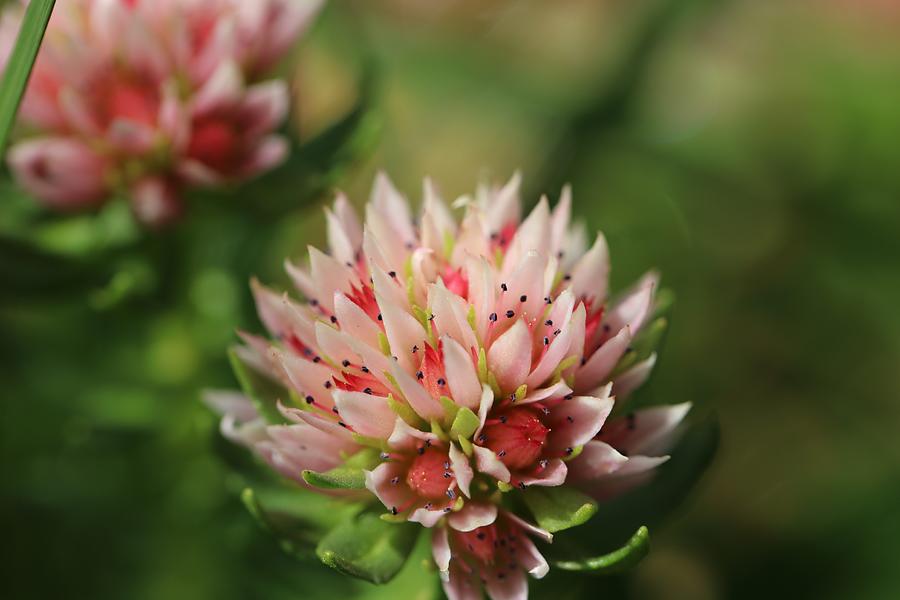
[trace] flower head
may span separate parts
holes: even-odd
[[[173,219],[181,210],[180,190],[189,185],[210,185],[245,179],[277,165],[287,153],[286,142],[273,131],[288,112],[288,92],[283,80],[259,81],[261,74],[284,54],[321,5],[321,0],[71,0],[55,8],[19,114],[27,136],[9,151],[9,164],[20,183],[35,197],[58,210],[72,210],[99,205],[118,192],[130,196],[137,217],[154,225]],[[0,18],[0,65],[6,62],[26,2],[8,5]]]
[[[602,234],[588,248],[581,228],[570,226],[571,193],[566,189],[553,211],[544,197],[526,218],[521,219],[518,174],[501,188],[481,188],[474,198],[464,197],[453,204],[464,212],[459,224],[429,181],[425,182],[421,217],[414,219],[407,202],[384,175],[377,176],[363,226],[342,194],[326,214],[329,251],[310,248],[308,267],[286,262],[286,270],[305,300],[302,304],[254,282],[253,288],[261,320],[275,341],[243,333],[245,344],[239,351],[246,365],[279,382],[289,391],[279,408],[292,425],[268,425],[247,405],[224,407],[223,431],[250,446],[286,476],[304,483],[303,471],[334,467],[359,452],[376,452],[364,471],[364,486],[392,518],[409,520],[434,529],[434,553],[452,599],[470,597],[465,590],[483,580],[492,598],[520,597],[525,572],[542,577],[547,565],[525,532],[549,539],[548,533],[499,508],[503,495],[532,487],[576,485],[603,498],[636,483],[659,463],[688,406],[654,409],[607,421],[615,403],[646,378],[655,358],[636,360],[630,346],[652,313],[657,276],[650,274],[614,301],[608,295],[609,256]]]

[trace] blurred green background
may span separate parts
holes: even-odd
[[[419,199],[422,175],[431,175],[448,198],[472,190],[480,179],[502,180],[521,167],[531,204],[545,191],[554,199],[565,181],[573,183],[577,214],[610,240],[614,283],[618,288],[655,266],[678,297],[670,334],[653,378],[639,394],[656,402],[692,401],[718,411],[724,435],[716,461],[687,502],[653,537],[653,552],[616,591],[629,598],[898,598],[900,589],[900,120],[900,3],[883,0],[394,0],[334,2],[296,53],[298,127],[311,136],[366,97],[371,152],[331,180],[362,204],[376,168],[385,168],[409,197]],[[238,326],[257,330],[246,282],[251,274],[281,284],[280,261],[322,241],[324,196],[278,217],[241,211],[296,192],[277,179],[227,196],[198,199],[187,222],[114,257],[117,275],[86,291],[72,272],[36,273],[26,291],[0,280],[0,439],[3,596],[7,598],[267,598],[404,597],[286,557],[244,511],[214,418],[197,400],[203,387],[233,387],[224,351]],[[97,237],[121,235],[115,209],[88,222],[39,222],[44,242],[91,252]],[[372,71],[373,97],[356,89],[359,70]],[[579,590],[553,588],[553,579],[538,587],[561,599]],[[4,203],[29,206],[6,184]],[[0,226],[14,230],[20,217],[4,216]],[[593,598],[590,580],[580,593]]]

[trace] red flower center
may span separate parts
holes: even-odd
[[[541,456],[544,443],[550,430],[539,419],[537,410],[530,407],[522,407],[509,410],[487,421],[482,433],[483,439],[482,444],[496,453],[498,457],[508,468],[518,470],[527,468],[535,464]]]
[[[231,124],[221,119],[209,118],[195,122],[188,149],[188,155],[215,170],[222,173],[229,173],[236,162],[236,154],[239,147],[239,136]]]
[[[438,500],[447,497],[447,492],[452,481],[452,475],[449,468],[449,459],[446,451],[442,451],[434,448],[425,448],[423,452],[415,457],[408,470],[406,479],[408,486],[421,497],[430,500]]]
[[[153,126],[157,123],[161,101],[158,86],[152,79],[139,75],[116,70],[109,70],[103,74],[91,79],[84,95],[93,114],[100,125],[106,128],[117,119],[126,120],[144,125]]]

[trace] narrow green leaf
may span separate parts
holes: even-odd
[[[302,475],[303,479],[310,485],[324,490],[345,489],[365,489],[365,476],[364,471],[374,468],[380,461],[379,452],[371,448],[366,448],[349,457],[342,466],[323,472],[318,472],[310,470],[303,470]]]
[[[558,561],[553,563],[556,568],[569,571],[588,571],[594,574],[605,575],[622,572],[631,568],[643,559],[649,553],[649,531],[646,526],[641,526],[632,536],[626,544],[614,551],[600,556],[577,560]]]
[[[412,523],[390,523],[383,520],[376,514],[365,513],[354,519],[340,524],[323,538],[316,549],[316,554],[323,563],[339,571],[378,584],[385,583],[391,580],[403,566],[415,543],[420,527]]]
[[[325,472],[317,472],[309,470],[303,470],[302,475],[303,479],[310,485],[317,488],[325,490],[346,489],[365,489],[365,477],[362,469],[349,467],[339,467]]]
[[[468,408],[464,407],[457,412],[450,429],[451,438],[456,439],[462,438],[469,439],[477,429],[480,424],[480,419],[473,411]]]
[[[243,391],[251,400],[259,413],[268,423],[279,424],[285,423],[286,419],[282,416],[277,407],[277,403],[280,399],[284,403],[288,403],[290,399],[290,393],[284,387],[267,377],[259,373],[243,362],[233,347],[228,353],[230,362],[235,375]]]
[[[578,526],[589,520],[597,512],[597,503],[591,498],[578,491],[568,487],[532,487],[523,491],[522,496],[526,504],[540,527],[552,533]]]
[[[13,126],[20,102],[25,90],[50,17],[56,0],[31,0],[26,9],[17,38],[0,82],[0,156],[4,153],[9,133]]]

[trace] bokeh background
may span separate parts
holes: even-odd
[[[616,583],[616,594],[636,599],[813,598],[900,598],[900,41],[900,2],[885,0],[346,0],[333,2],[285,70],[296,76],[296,127],[301,137],[312,136],[364,101],[364,150],[332,180],[362,204],[376,168],[385,168],[403,191],[416,200],[427,173],[450,198],[522,169],[529,203],[571,181],[580,218],[607,234],[613,258],[613,281],[619,287],[655,266],[678,297],[670,332],[653,380],[639,393],[657,402],[693,401],[719,413],[723,440],[714,463],[685,504],[653,536],[653,552],[630,577]],[[323,196],[276,217],[242,209],[294,191],[253,186],[225,198],[198,199],[186,223],[112,255],[114,274],[86,284],[78,272],[41,270],[41,255],[1,266],[28,286],[0,282],[0,511],[2,595],[7,598],[181,599],[406,597],[404,593],[350,581],[318,565],[294,562],[256,525],[237,499],[242,483],[232,470],[213,417],[197,400],[202,387],[233,385],[224,353],[236,326],[257,329],[246,284],[250,274],[282,284],[281,260],[323,240]],[[42,220],[7,182],[0,226],[10,232],[27,220],[45,245],[93,257],[114,241],[136,237],[119,210],[66,221]],[[600,589],[591,580],[578,590],[552,587],[555,598]]]

